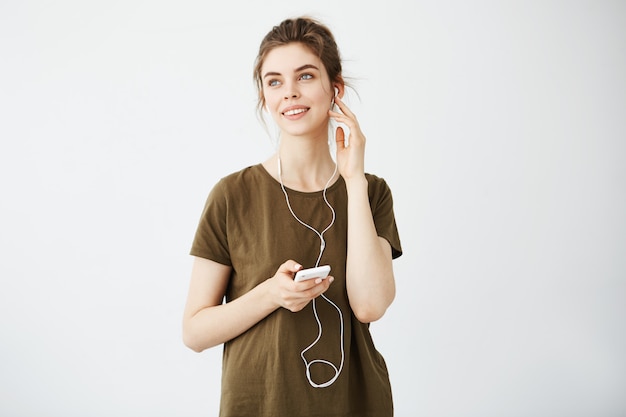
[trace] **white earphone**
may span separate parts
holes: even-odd
[[[340,308],[324,294],[320,295],[324,299],[337,310],[339,316],[340,326],[340,341],[341,361],[338,367],[333,363],[324,359],[316,359],[309,361],[305,356],[306,352],[318,343],[322,335],[322,324],[317,311],[315,298],[311,302],[315,319],[318,325],[318,333],[317,337],[309,346],[302,350],[300,355],[305,365],[306,375],[308,381],[312,387],[319,388],[327,387],[333,384],[339,376],[343,368],[345,358],[344,343],[344,325],[343,314]],[[289,211],[295,220],[316,234],[320,240],[320,251],[315,266],[318,267],[327,243],[324,238],[324,233],[330,229],[335,223],[336,215],[335,210],[327,199],[326,192],[332,180],[336,175],[338,168],[336,164],[332,175],[326,184],[323,191],[323,197],[326,204],[330,210],[332,215],[331,221],[325,229],[321,232],[317,230],[303,221],[296,215],[291,206],[288,194],[283,182],[280,155],[277,156],[277,169],[280,183]],[[313,364],[324,364],[331,367],[334,371],[335,375],[327,381],[322,383],[317,383],[312,380],[310,369]]]

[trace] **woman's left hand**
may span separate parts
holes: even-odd
[[[366,140],[360,128],[356,117],[346,105],[336,96],[335,101],[341,111],[340,113],[329,109],[329,114],[336,122],[344,124],[349,128],[349,139],[346,144],[345,130],[341,127],[337,127],[336,134],[337,158],[338,171],[343,176],[346,181],[364,177],[364,164],[365,144]]]

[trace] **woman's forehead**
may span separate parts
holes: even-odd
[[[290,44],[279,46],[272,49],[266,56],[262,68],[262,73],[269,71],[278,72],[295,71],[304,66],[309,65],[313,65],[322,71],[323,65],[319,57],[312,52],[309,48],[299,43],[290,43]]]

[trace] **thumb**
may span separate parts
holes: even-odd
[[[302,269],[302,265],[293,260],[289,260],[285,262],[279,267],[278,271],[287,274],[292,274]]]

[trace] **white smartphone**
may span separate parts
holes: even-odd
[[[325,279],[329,274],[331,269],[329,265],[325,265],[317,267],[314,268],[304,269],[297,272],[294,279],[297,282],[312,279],[320,278]]]

